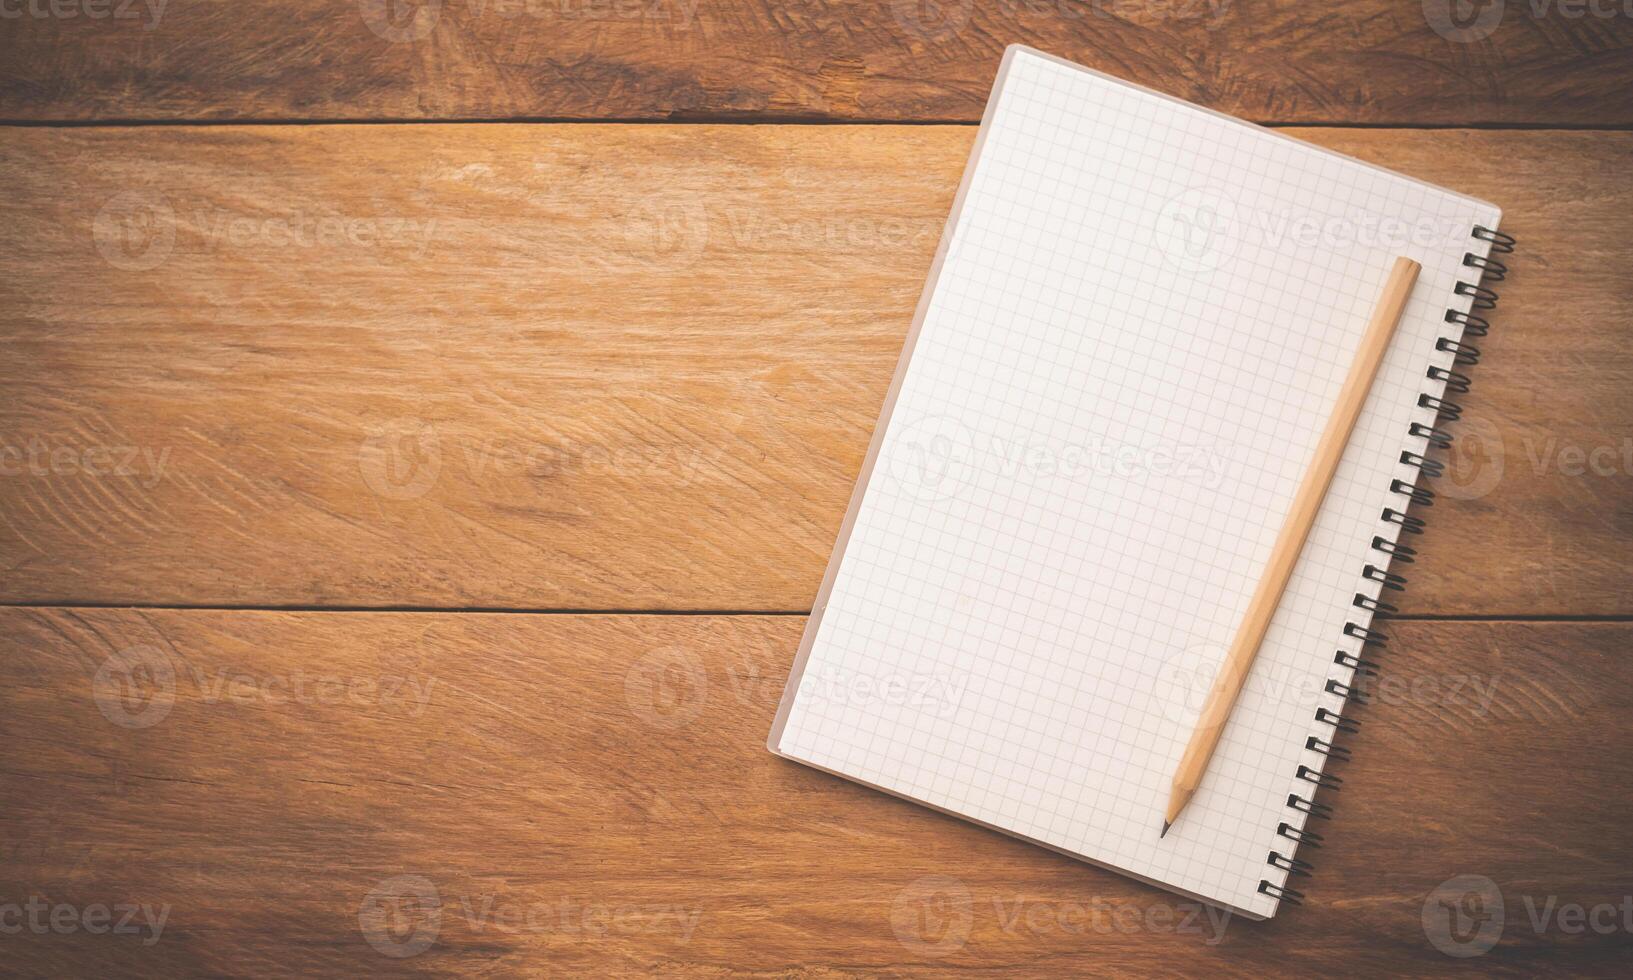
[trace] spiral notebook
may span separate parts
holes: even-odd
[[[1381,594],[1402,584],[1390,563],[1410,561],[1408,503],[1426,499],[1427,448],[1446,439],[1436,420],[1456,415],[1446,389],[1462,390],[1494,295],[1482,282],[1503,275],[1492,254],[1511,250],[1496,207],[1017,46],[1007,50],[960,188],[769,739],[774,753],[1252,917],[1269,917],[1304,890],[1309,861],[1296,856],[1330,806],[1315,793],[1330,782],[1343,709],[1368,661]],[[1421,261],[1422,275],[1206,778],[1180,823],[1159,838],[1170,778],[1333,405],[1394,256]]]

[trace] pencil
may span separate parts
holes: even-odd
[[[1289,514],[1274,544],[1263,577],[1258,584],[1201,711],[1200,716],[1174,776],[1162,830],[1164,836],[1197,791],[1302,550],[1422,267],[1418,262],[1400,256],[1395,261],[1312,460],[1296,492]]]

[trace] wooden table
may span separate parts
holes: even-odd
[[[0,637],[1,963],[20,974],[422,973],[989,974],[1624,972],[1633,956],[1633,762],[1625,743],[1633,692],[1633,335],[1627,222],[1633,213],[1633,13],[1615,5],[1420,2],[1133,1],[753,4],[744,0],[304,0],[258,5],[182,0],[24,0],[0,19],[0,257]],[[770,757],[763,740],[1004,44],[1039,47],[1501,204],[1520,243],[1426,536],[1339,794],[1306,904],[1264,924],[1214,921],[1159,891]],[[1454,891],[1504,903],[1501,936],[1447,936],[1438,901]]]

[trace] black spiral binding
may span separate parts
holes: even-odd
[[[1424,520],[1406,515],[1408,505],[1433,506],[1434,491],[1417,486],[1417,479],[1442,476],[1445,465],[1426,456],[1430,448],[1447,449],[1452,437],[1437,426],[1440,420],[1456,421],[1462,408],[1441,395],[1467,393],[1472,380],[1457,368],[1475,365],[1481,353],[1465,339],[1487,336],[1490,322],[1478,313],[1494,309],[1499,295],[1482,283],[1503,281],[1508,271],[1506,265],[1490,256],[1512,253],[1517,243],[1512,236],[1477,225],[1470,236],[1488,246],[1486,256],[1466,252],[1462,265],[1477,272],[1474,282],[1457,281],[1454,295],[1469,298],[1470,311],[1448,309],[1443,320],[1460,328],[1457,336],[1438,338],[1435,351],[1453,355],[1449,367],[1429,366],[1425,378],[1440,385],[1440,395],[1420,393],[1418,406],[1435,410],[1436,425],[1411,422],[1407,435],[1420,442],[1416,450],[1403,450],[1398,460],[1417,471],[1413,480],[1393,479],[1390,488],[1400,507],[1384,507],[1379,520],[1397,527],[1396,536],[1423,533]],[[1301,827],[1310,819],[1331,819],[1332,807],[1314,800],[1317,789],[1336,792],[1342,780],[1335,775],[1301,764],[1295,776],[1311,785],[1307,791],[1288,794],[1285,806],[1299,814],[1299,826],[1284,821],[1276,832],[1291,843],[1291,849],[1320,846],[1321,836]],[[1380,558],[1365,565],[1360,576],[1379,592],[1404,590],[1406,578],[1387,570],[1392,562],[1410,565],[1415,560],[1416,550],[1380,534],[1373,537],[1371,547]],[[1339,762],[1349,760],[1350,751],[1333,743],[1338,734],[1357,732],[1360,722],[1344,719],[1340,712],[1319,706],[1313,718],[1325,728],[1307,739],[1305,748]],[[1333,663],[1350,670],[1349,682],[1330,677],[1324,690],[1345,703],[1367,700],[1355,679],[1377,677],[1378,664],[1339,649]],[[1272,849],[1266,863],[1285,873],[1282,885],[1261,878],[1258,892],[1298,906],[1305,895],[1286,886],[1292,877],[1311,875],[1312,864]],[[1360,648],[1385,646],[1386,636],[1370,626],[1371,614],[1396,612],[1395,606],[1362,592],[1355,593],[1352,605],[1368,614],[1367,623],[1345,622],[1343,636],[1359,641]]]

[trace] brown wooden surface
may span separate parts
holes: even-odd
[[[685,971],[704,975],[1449,973],[1464,965],[1431,947],[1422,923],[1424,897],[1459,873],[1491,878],[1508,912],[1501,944],[1477,962],[1481,970],[1612,975],[1625,968],[1633,937],[1528,925],[1526,899],[1535,906],[1620,902],[1633,870],[1624,812],[1633,761],[1621,747],[1633,704],[1632,627],[1625,624],[1397,623],[1377,700],[1354,711],[1362,726],[1316,863],[1309,904],[1267,923],[1199,921],[1198,932],[1179,930],[1158,912],[1154,928],[1116,926],[1153,908],[1186,915],[1185,902],[1129,880],[772,757],[762,743],[798,639],[802,617],[461,615],[7,609],[0,613],[8,829],[0,892],[36,891],[54,903],[170,906],[157,943],[139,937],[24,932],[3,938],[11,961],[37,973]],[[436,888],[442,912],[434,943],[418,955],[397,960],[374,951],[358,915],[372,888],[420,875]],[[931,910],[952,920],[948,957],[922,941],[924,875],[953,875],[968,892],[968,905]],[[410,909],[389,935],[368,920],[372,936],[408,940],[429,918]],[[134,690],[104,684],[121,679],[122,664],[160,667]],[[517,919],[508,928],[476,917],[484,907]]]
[[[569,609],[806,610],[814,594],[973,134],[968,127],[517,126],[14,129],[0,151],[0,178],[10,190],[0,243],[9,272],[0,283],[1,364],[0,595],[12,602]],[[1625,266],[1633,137],[1623,133],[1316,131],[1296,135],[1498,202],[1522,244],[1478,366],[1458,449],[1403,601],[1413,614],[1629,614],[1626,543],[1633,532],[1633,281]]]
[[[0,119],[111,119],[790,118],[903,121],[976,121],[1003,47],[1018,41],[1258,121],[1465,125],[1485,123],[1628,124],[1633,121],[1633,19],[1618,0],[1516,0],[1467,4],[1460,0],[1358,0],[1340,4],[1269,0],[904,0],[760,4],[749,0],[304,0],[267,4],[180,0],[53,0],[15,0],[0,24]],[[1488,33],[1482,19],[1453,20],[1494,6],[1501,18]],[[125,16],[90,16],[97,8]]]
[[[23,0],[0,4],[0,122],[0,226],[0,800],[0,970],[17,975],[974,975],[1624,975],[1633,952],[1633,840],[1625,831],[1633,764],[1621,743],[1630,700],[1628,563],[1633,551],[1633,277],[1627,275],[1633,9],[1604,1],[1053,0],[757,4],[734,0],[299,0],[271,5],[172,0]],[[411,125],[436,120],[971,122],[978,119],[1003,46],[1019,41],[1258,122],[1322,124],[1293,134],[1496,202],[1520,244],[1467,406],[1416,565],[1392,637],[1338,794],[1306,905],[1265,924],[1211,919],[1174,896],[771,757],[762,746],[804,617],[814,593],[974,132],[971,126]],[[1468,961],[1436,950],[1437,905],[1483,875],[1508,917],[1497,948]],[[1577,908],[1615,911],[1604,930],[1568,919]],[[185,125],[319,120],[378,125]]]

